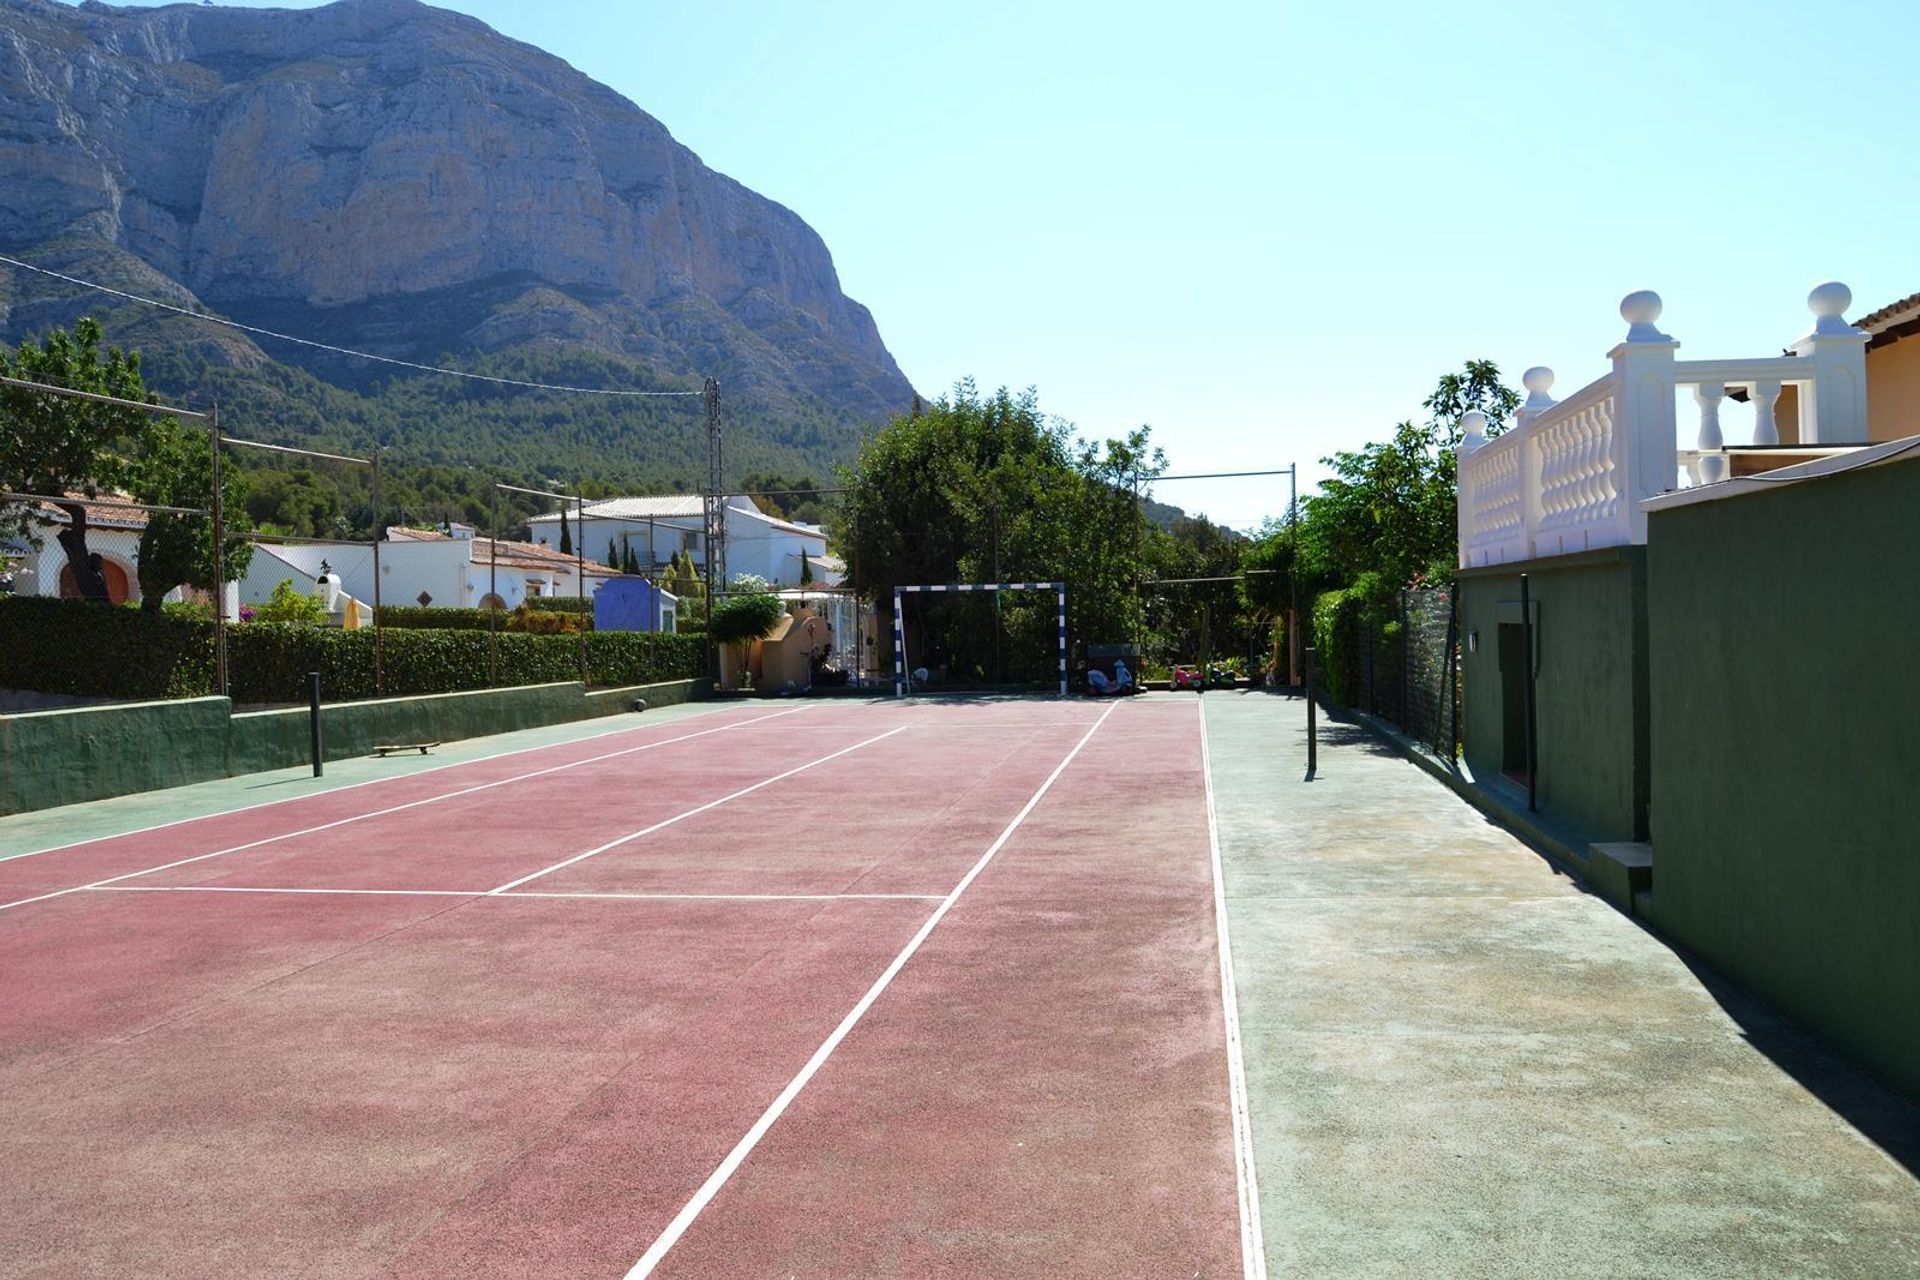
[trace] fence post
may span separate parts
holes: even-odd
[[[323,776],[323,743],[321,713],[321,679],[320,672],[308,672],[308,681],[310,724],[310,740],[312,773],[315,778]]]
[[[1317,770],[1317,705],[1315,693],[1315,650],[1311,645],[1304,649],[1303,679],[1307,704],[1307,779],[1312,780]]]

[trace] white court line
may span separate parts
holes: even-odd
[[[944,895],[936,894],[887,893],[833,893],[810,894],[670,892],[565,892],[528,890],[491,893],[484,896],[495,897],[569,899],[701,900],[750,901],[938,900]]]
[[[983,871],[1115,709],[1118,703],[1107,708],[1059,763],[956,886],[943,899],[931,915],[801,1069],[784,1088],[626,1275],[626,1280],[640,1280],[651,1275],[680,1238],[897,975],[966,890]]]
[[[1236,1173],[1244,1280],[1264,1280],[1267,1275],[1251,1129],[1251,1120],[1229,934],[1229,922],[1207,732],[1204,698],[1199,704],[1199,728],[1218,949]]]
[[[794,713],[805,708],[795,708],[750,720],[738,721],[678,737],[659,740],[592,757],[407,802],[383,809],[365,812],[295,831],[261,838],[238,845],[185,858],[89,883],[0,904],[0,910],[47,900],[84,890],[110,886],[122,881],[229,854],[325,831],[372,818],[384,816],[594,763],[714,734]]]
[[[624,844],[637,840],[672,825],[701,814],[802,772],[902,732],[906,726],[900,726],[863,741],[833,752],[621,837],[521,877],[488,891],[490,895],[501,895],[533,881]]]
[[[335,887],[235,886],[190,885],[182,886],[88,885],[89,892],[339,895],[462,897],[476,900],[490,898],[595,899],[623,900],[814,901],[865,900],[940,900],[940,894],[822,893],[619,892],[562,892],[524,891],[496,894],[484,889],[446,890]]]
[[[460,768],[533,752],[548,751],[585,742],[645,731],[653,725],[626,726],[565,741],[512,749],[466,760],[453,761],[401,774],[394,774],[188,817],[49,847],[0,857],[0,865],[41,855],[145,834],[191,823],[219,818],[303,800],[316,799],[370,786],[415,778],[451,769]],[[798,707],[746,720],[730,721],[724,728],[755,723],[815,707]]]

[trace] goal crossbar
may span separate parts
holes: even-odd
[[[953,593],[1019,591],[1050,591],[1055,593],[1057,604],[1058,668],[1059,692],[1064,696],[1067,691],[1066,582],[1002,582],[901,585],[894,588],[893,629],[896,697],[905,697],[910,690],[911,682],[905,659],[903,608],[903,596],[913,593]]]

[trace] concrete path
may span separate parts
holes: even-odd
[[[1250,691],[1205,695],[1269,1269],[1275,1277],[1920,1277],[1920,1113],[1841,1065],[1751,999],[1694,970],[1661,941],[1576,884],[1361,728],[1322,721],[1319,777],[1305,783],[1304,703]]]

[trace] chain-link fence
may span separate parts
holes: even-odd
[[[1345,611],[1334,628],[1334,651],[1321,659],[1328,678],[1323,686],[1330,697],[1352,708],[1389,721],[1443,757],[1452,758],[1460,744],[1460,680],[1457,619],[1451,589],[1400,591],[1391,619],[1372,618],[1357,608]]]

